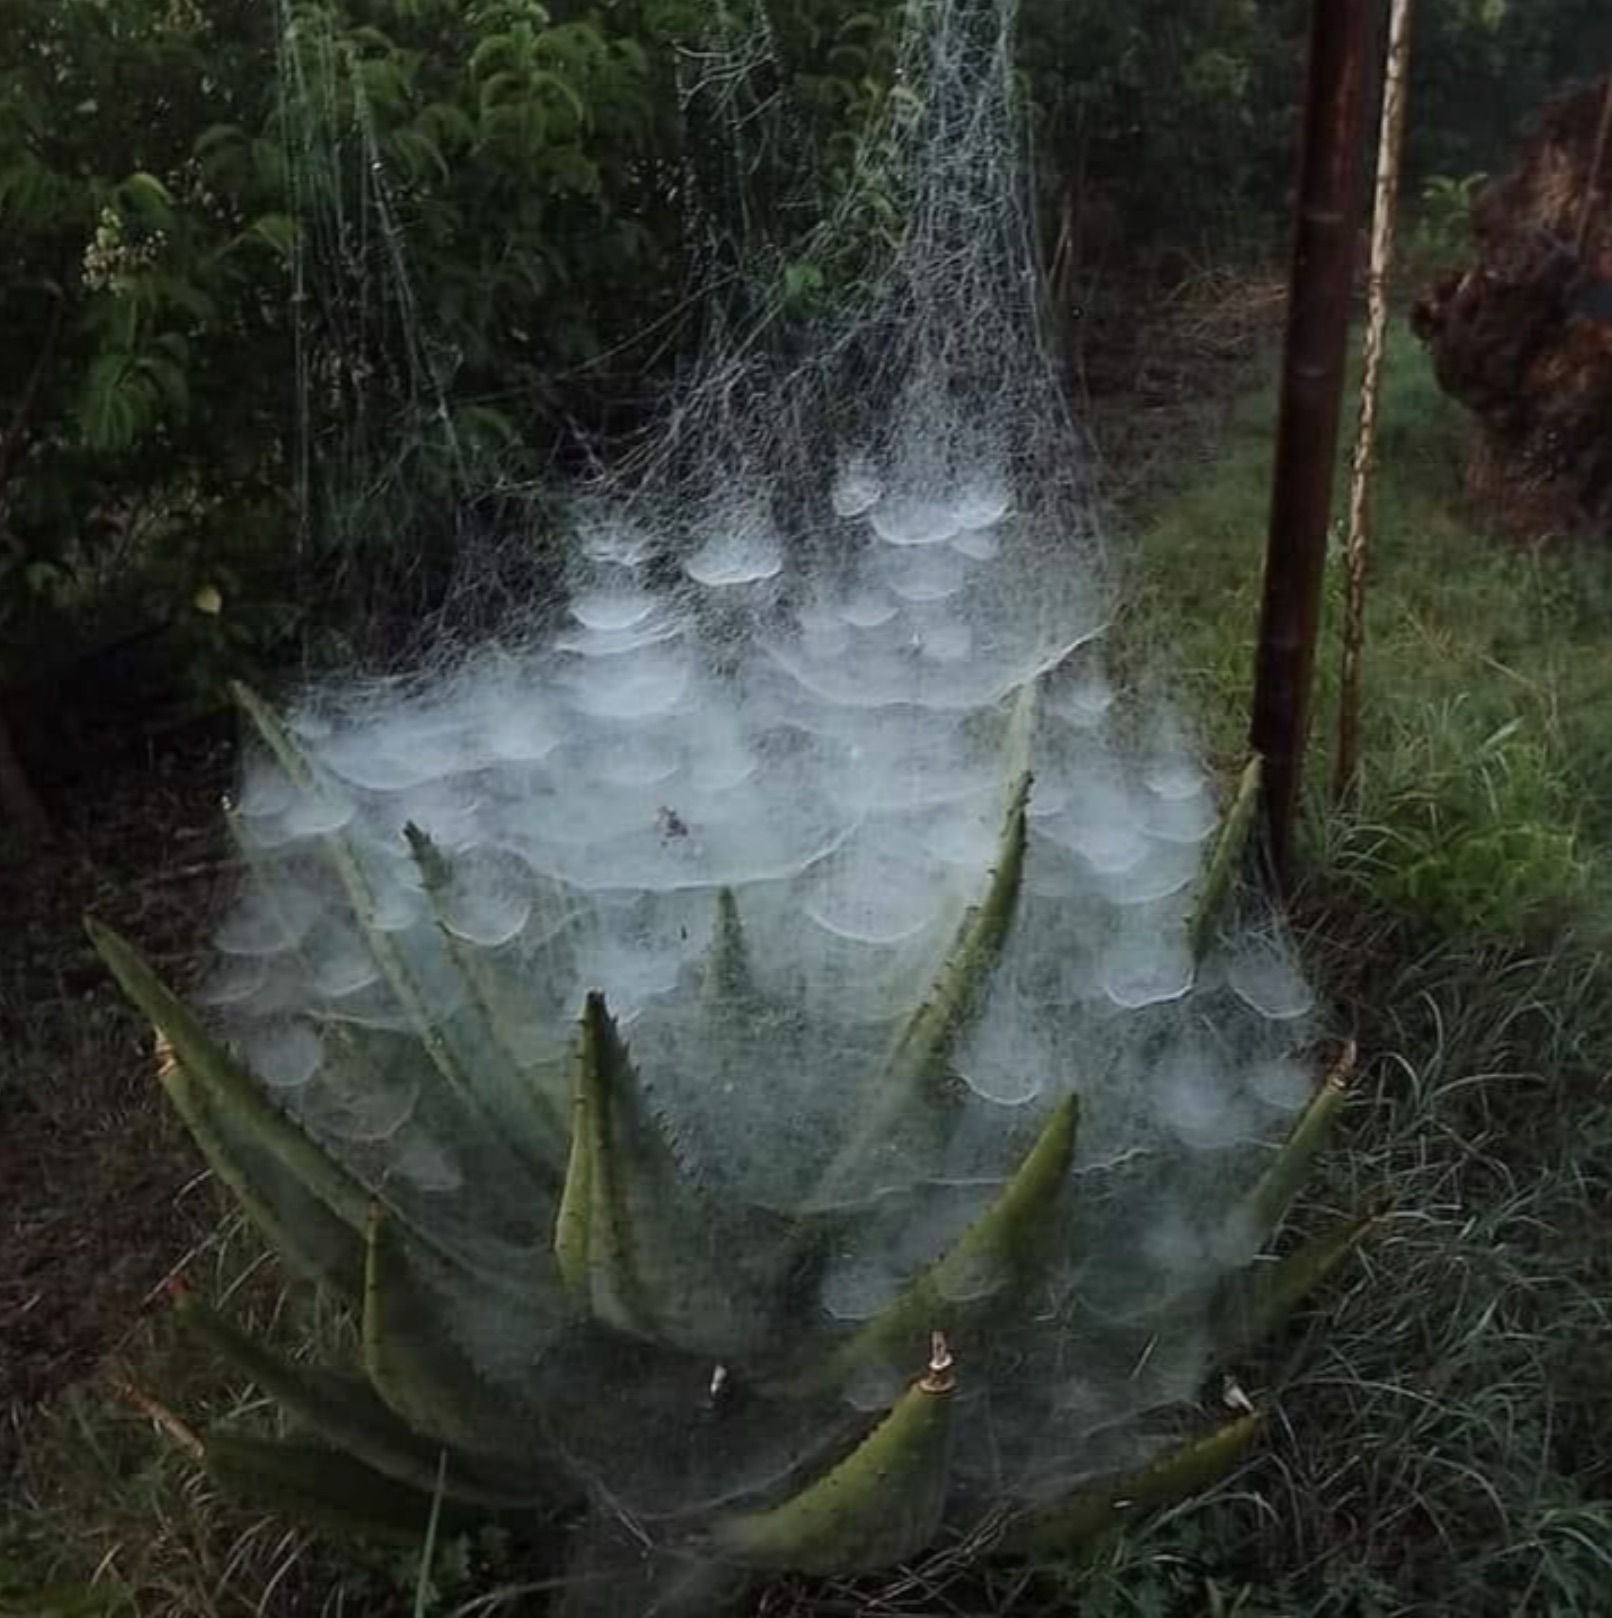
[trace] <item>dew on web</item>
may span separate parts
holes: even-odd
[[[851,596],[837,611],[838,615],[847,624],[860,629],[876,629],[889,624],[898,614],[900,608],[885,592],[869,589]]]
[[[270,956],[297,947],[325,912],[325,900],[302,888],[282,887],[272,894],[249,894],[223,922],[214,934],[213,941],[217,948],[231,956]]]
[[[396,1146],[391,1158],[391,1172],[408,1181],[417,1189],[428,1193],[449,1194],[462,1188],[464,1181],[463,1170],[455,1154],[418,1130],[408,1130]]]
[[[986,562],[996,559],[1001,551],[1001,538],[992,528],[982,526],[975,528],[966,525],[950,540],[951,548],[967,559],[977,562]]]
[[[379,980],[380,970],[367,944],[356,930],[347,925],[327,923],[311,933],[304,943],[302,952],[314,987],[325,998],[339,998],[354,994]]]
[[[266,1027],[245,1044],[243,1052],[249,1070],[273,1090],[282,1091],[298,1090],[312,1081],[323,1060],[322,1042],[314,1029],[302,1022],[276,1027]]]
[[[320,785],[299,792],[285,812],[282,821],[286,834],[293,839],[325,836],[338,832],[348,825],[357,811],[356,799],[333,786]]]
[[[955,1059],[956,1070],[970,1090],[983,1100],[1005,1107],[1020,1107],[1037,1099],[1046,1089],[1053,1067],[1049,1052],[1030,1013],[1009,990],[993,996],[982,1018],[966,1037]]]
[[[1315,1088],[1314,1074],[1310,1067],[1292,1057],[1278,1057],[1256,1063],[1248,1073],[1247,1084],[1249,1091],[1268,1107],[1285,1114],[1296,1112],[1308,1102]]]
[[[992,529],[1008,515],[1012,505],[1012,497],[1006,486],[1000,482],[983,481],[967,486],[956,499],[951,510],[961,531],[977,533]]]
[[[265,996],[268,968],[264,959],[254,954],[231,958],[219,964],[195,993],[195,999],[200,1004],[221,1008],[257,1004]]]
[[[671,653],[638,651],[628,656],[596,661],[572,676],[570,683],[573,703],[580,712],[595,718],[623,721],[663,717],[680,708],[693,681],[693,672],[687,659]]]
[[[863,835],[824,860],[809,873],[804,883],[803,906],[805,914],[829,933],[849,941],[876,944],[894,944],[922,933],[936,921],[944,901],[944,889],[939,881],[940,867],[917,857],[898,840]]]
[[[1256,935],[1241,940],[1230,957],[1227,969],[1228,980],[1233,990],[1252,1010],[1275,1021],[1291,1021],[1305,1016],[1314,1007],[1314,994],[1298,969],[1289,947],[1281,939]]]
[[[990,1367],[992,1432],[958,1440],[966,1474],[1048,1488],[1136,1450],[1122,1423],[1153,1400],[1192,1394],[1209,1352],[1198,1289],[1251,1259],[1257,1234],[1236,1223],[1237,1163],[1307,1101],[1315,1064],[1297,1055],[1314,998],[1281,931],[1232,915],[1199,971],[1185,922],[1217,819],[1216,790],[1186,727],[1143,688],[1119,706],[1102,638],[1112,615],[1084,450],[1048,375],[1020,254],[1026,216],[1000,204],[1010,164],[1005,73],[965,91],[961,8],[941,4],[903,50],[903,70],[938,85],[889,136],[923,158],[897,199],[910,228],[819,350],[771,353],[771,331],[722,329],[620,462],[520,503],[500,473],[462,462],[468,498],[496,490],[503,535],[464,543],[439,621],[452,648],[398,680],[326,680],[292,718],[316,784],[304,793],[262,757],[247,768],[237,822],[273,905],[243,896],[226,920],[209,1000],[229,1036],[330,1149],[480,1267],[525,1278],[548,1194],[461,1133],[434,1063],[456,1066],[496,1117],[525,1117],[517,1097],[542,1096],[550,1174],[563,1171],[570,1060],[583,996],[601,990],[678,1158],[745,1213],[746,1233],[806,1215],[848,1233],[819,1287],[759,1307],[768,1328],[845,1339],[999,1198],[1062,1096],[1081,1099],[1074,1182],[1043,1284],[1012,1299],[1014,1369]],[[904,1111],[850,1190],[822,1189],[918,1010],[953,992],[945,973],[1001,866],[1005,778],[1030,769],[1027,844],[1010,929],[943,1046],[944,1107]],[[595,1385],[538,1364],[569,1314],[538,1299],[514,1322],[484,1300],[463,1299],[450,1326],[482,1372],[537,1400]],[[597,1436],[577,1446],[600,1493],[686,1506],[680,1467],[706,1443],[691,1414],[675,1446]],[[387,312],[416,348],[410,405],[442,405],[421,306],[407,301],[399,221],[372,195],[365,223],[395,262]],[[720,887],[738,913],[755,1005],[712,1013]],[[808,1453],[796,1434],[697,1479],[703,1497],[779,1481]],[[922,1366],[864,1364],[842,1397],[866,1413],[887,1410]],[[949,1304],[980,1303],[1014,1280],[989,1259],[943,1268]],[[523,584],[563,509],[565,594]],[[410,857],[409,823],[427,834],[438,858]],[[718,1257],[766,1270],[745,1239]]]
[[[843,462],[831,487],[831,507],[838,517],[850,519],[866,514],[881,498],[883,493],[882,484],[871,462],[864,456],[851,456]]]
[[[445,930],[467,943],[492,949],[509,942],[524,932],[531,917],[532,868],[514,852],[490,846],[470,848],[454,860],[449,879],[436,901],[437,914]]]
[[[955,508],[946,501],[915,496],[896,495],[883,500],[870,511],[868,521],[881,541],[896,547],[926,547],[947,543],[961,531],[963,524]]]
[[[1225,1148],[1251,1137],[1253,1124],[1238,1096],[1236,1086],[1213,1051],[1201,1043],[1184,1040],[1176,1044],[1157,1065],[1149,1084],[1160,1121],[1184,1144],[1195,1149]]]
[[[953,550],[920,549],[907,551],[891,550],[882,557],[880,570],[889,589],[904,600],[915,603],[929,603],[948,599],[963,589],[968,579],[968,561]]]
[[[236,812],[249,821],[277,819],[289,809],[296,795],[294,787],[278,766],[256,760],[247,770],[235,802]]]
[[[819,1300],[823,1309],[837,1320],[856,1323],[871,1319],[889,1306],[901,1290],[905,1277],[890,1267],[880,1256],[856,1251],[831,1260],[819,1285]]]
[[[569,609],[573,617],[587,629],[608,633],[630,630],[640,625],[657,611],[660,604],[656,596],[641,588],[623,588],[615,591],[593,590],[573,597]]]
[[[758,525],[720,534],[707,541],[684,565],[686,574],[696,582],[714,589],[759,583],[776,577],[783,569],[783,548],[776,534]]]
[[[1100,973],[1103,990],[1115,1006],[1130,1012],[1179,1000],[1189,993],[1194,981],[1195,968],[1185,929],[1160,929],[1155,918],[1139,907],[1124,912],[1115,933],[1102,950]]]

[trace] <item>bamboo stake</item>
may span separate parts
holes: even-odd
[[[1323,587],[1345,364],[1359,196],[1360,149],[1375,7],[1364,0],[1313,0],[1307,85],[1282,382],[1250,730],[1251,748],[1265,760],[1263,805],[1271,873],[1280,889],[1288,884]]]
[[[1358,790],[1365,598],[1370,536],[1369,502],[1376,447],[1378,409],[1388,321],[1388,300],[1405,119],[1412,0],[1392,0],[1379,140],[1367,285],[1368,309],[1357,432],[1353,451],[1346,546],[1347,577],[1334,792],[1341,803]]]

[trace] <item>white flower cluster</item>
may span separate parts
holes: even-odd
[[[158,230],[134,240],[129,240],[125,223],[117,210],[109,206],[102,209],[97,230],[83,255],[82,272],[85,287],[92,292],[107,291],[120,295],[128,292],[133,278],[154,266],[167,244],[166,232]]]

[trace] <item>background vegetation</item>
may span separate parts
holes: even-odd
[[[856,267],[795,257],[819,206],[843,192],[857,131],[892,92],[893,44],[904,0],[754,0],[759,12],[680,0],[283,0],[3,0],[0,20],[0,229],[0,690],[29,686],[97,644],[156,630],[199,685],[324,629],[383,650],[439,596],[469,515],[451,495],[455,458],[472,453],[507,487],[639,423],[725,301],[791,313],[832,298]],[[1023,62],[1034,118],[1048,257],[1060,256],[1068,298],[1138,266],[1178,278],[1212,259],[1268,254],[1283,238],[1307,8],[1300,0],[1025,0]],[[1411,185],[1451,184],[1495,164],[1545,91],[1612,48],[1612,21],[1594,0],[1428,0],[1419,17]],[[341,511],[317,511],[308,472],[344,450],[371,460],[380,446],[409,462],[408,536],[379,556]],[[398,242],[406,242],[407,302],[374,295],[396,275]],[[743,118],[750,161],[739,172],[733,130]]]

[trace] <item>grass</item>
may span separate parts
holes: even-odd
[[[1467,510],[1459,486],[1468,422],[1438,391],[1426,360],[1409,336],[1396,330],[1387,362],[1365,654],[1363,791],[1354,814],[1311,814],[1310,862],[1456,933],[1501,936],[1547,930],[1568,915],[1594,910],[1595,852],[1612,840],[1612,721],[1601,695],[1612,686],[1612,562],[1604,555],[1526,550],[1484,539],[1480,514]],[[1268,386],[1240,401],[1214,463],[1187,490],[1152,513],[1141,538],[1124,641],[1176,647],[1174,689],[1207,723],[1212,749],[1229,761],[1244,747],[1270,472],[1275,395]],[[1338,633],[1343,588],[1341,540],[1329,568],[1310,765],[1312,802],[1325,797],[1335,725]]]
[[[1243,1386],[1278,1413],[1269,1441],[1228,1487],[1106,1543],[1079,1562],[983,1576],[939,1561],[872,1588],[777,1587],[761,1604],[771,1618],[834,1614],[1070,1614],[1091,1618],[1402,1618],[1449,1613],[1584,1618],[1605,1612],[1612,1581],[1612,1465],[1603,1441],[1612,1411],[1612,1093],[1612,1002],[1602,944],[1604,851],[1612,840],[1612,710],[1594,700],[1612,684],[1612,558],[1519,550],[1488,539],[1459,492],[1465,420],[1440,397],[1415,347],[1396,341],[1389,364],[1368,640],[1364,794],[1347,814],[1326,807],[1324,763],[1334,701],[1338,572],[1330,584],[1298,925],[1340,1025],[1365,1053],[1355,1097],[1307,1210],[1318,1221],[1386,1188],[1395,1208],[1366,1254],[1277,1353],[1238,1369]],[[229,1506],[102,1381],[31,1417],[9,1525],[0,1538],[0,1614],[8,1563],[35,1581],[94,1577],[138,1618],[257,1612],[377,1615],[419,1609],[409,1568],[322,1553],[276,1523]],[[1214,458],[1186,485],[1144,509],[1122,649],[1174,641],[1174,687],[1204,720],[1211,749],[1230,765],[1242,750],[1275,399],[1268,386],[1238,403]],[[233,1226],[212,1222],[197,1263],[285,1341],[306,1344],[330,1328],[273,1285]],[[152,1329],[130,1361],[145,1385],[185,1388],[185,1416],[252,1412],[255,1402]],[[436,1593],[435,1613],[543,1610],[481,1567]]]
[[[1604,1612],[1612,1576],[1612,1468],[1602,1439],[1612,1407],[1612,1152],[1612,989],[1604,948],[1606,851],[1612,834],[1611,557],[1570,552],[1527,552],[1488,538],[1459,488],[1466,420],[1438,392],[1421,352],[1401,338],[1389,353],[1367,639],[1363,792],[1347,813],[1326,804],[1342,568],[1330,572],[1305,839],[1307,881],[1295,904],[1314,968],[1367,1058],[1341,1150],[1330,1155],[1314,1203],[1343,1209],[1380,1186],[1396,1199],[1384,1234],[1283,1363],[1261,1368],[1282,1414],[1282,1432],[1231,1491],[1153,1526],[1081,1583],[1099,1613],[1220,1612],[1304,1618],[1398,1618],[1431,1613],[1579,1615]],[[1241,401],[1214,465],[1143,524],[1131,627],[1178,646],[1178,680],[1218,756],[1234,760],[1244,745],[1275,399],[1269,386]]]

